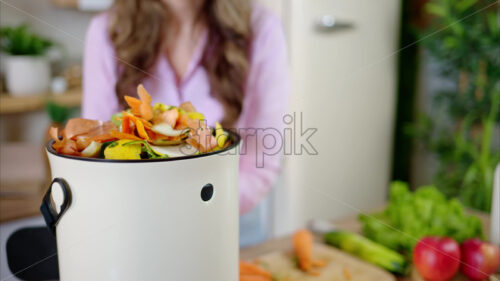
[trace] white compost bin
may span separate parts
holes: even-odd
[[[206,154],[154,160],[112,160],[85,158],[57,154],[48,143],[47,150],[53,181],[44,198],[41,209],[48,226],[53,230],[57,240],[60,280],[65,281],[114,280],[124,281],[128,280],[215,281],[238,281],[238,190],[237,185],[239,156],[236,152],[240,141],[239,136],[231,134],[233,144],[226,149]]]

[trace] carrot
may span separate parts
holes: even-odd
[[[144,140],[132,134],[125,133],[117,131],[111,131],[110,133],[99,135],[94,136],[89,138],[89,141],[105,142],[120,139],[140,140]]]
[[[325,265],[325,262],[320,260],[313,260],[312,255],[313,237],[310,231],[306,230],[298,230],[293,236],[293,242],[296,255],[298,259],[299,268],[304,271],[309,273],[313,275],[319,275],[319,273],[313,270],[315,266],[316,267],[320,267]]]
[[[298,259],[299,266],[302,270],[306,271],[312,269],[312,246],[313,242],[311,233],[306,230],[299,230],[294,234],[293,239],[294,248]]]
[[[112,131],[110,135],[117,139],[122,139],[139,140],[144,140],[132,134],[129,134],[116,131]]]
[[[352,276],[351,273],[347,267],[344,267],[343,270],[343,274],[346,280],[352,280]]]
[[[153,123],[157,124],[161,123],[165,123],[169,124],[172,128],[174,128],[177,122],[177,120],[179,117],[179,113],[177,109],[175,108],[168,110],[158,115],[154,118]]]
[[[125,115],[122,120],[122,130],[120,130],[124,133],[131,133],[130,122],[130,117],[126,115]]]
[[[141,103],[139,107],[139,110],[141,117],[148,121],[152,119],[154,115],[153,112],[153,108],[151,105],[152,99],[150,95],[147,91],[142,84],[139,84],[137,90]]]
[[[180,114],[179,119],[178,117],[177,123],[174,129],[179,130],[186,129],[184,128],[190,127],[186,124],[191,120],[186,114]]]
[[[49,131],[49,135],[53,140],[57,142],[57,141],[61,141],[59,140],[59,136],[58,129],[59,128],[51,126],[53,127],[50,127]]]
[[[105,134],[93,136],[88,139],[88,141],[93,142],[91,141],[101,142],[105,142],[114,140],[118,139],[118,138],[114,136],[110,133],[109,134]]]
[[[247,275],[260,276],[270,278],[272,278],[271,274],[267,271],[255,264],[243,261],[240,261],[239,265],[240,275]]]
[[[240,275],[239,281],[271,281],[272,279],[267,277],[255,275]]]
[[[164,139],[168,137],[165,136],[164,138],[163,135],[159,134],[155,132],[150,129],[145,128],[146,131],[148,136],[149,136],[150,140],[153,141],[160,139]]]
[[[138,99],[134,97],[128,96],[124,96],[124,98],[128,105],[130,106],[132,114],[136,115],[140,115],[140,109],[141,101]]]
[[[136,122],[138,119],[144,126],[144,127],[149,129],[152,128],[153,125],[148,121],[144,119],[131,114],[125,111],[122,112],[123,116],[128,116],[133,123],[137,123]]]
[[[136,120],[135,123],[138,135],[142,138],[146,140],[149,140],[149,137],[145,129],[143,124],[140,120]]]
[[[141,117],[148,121],[152,119],[154,115],[153,108],[151,105],[152,99],[150,95],[146,90],[142,84],[138,84],[137,91],[139,99],[129,96],[124,97],[127,103],[130,107],[133,115]]]

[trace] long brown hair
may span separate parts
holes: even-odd
[[[206,0],[202,11],[206,19],[208,30],[208,42],[204,52],[202,63],[207,72],[211,87],[211,93],[224,107],[225,115],[221,125],[232,126],[241,113],[243,100],[245,82],[248,70],[248,54],[251,37],[250,18],[250,5],[249,0]],[[119,61],[118,66],[119,75],[115,87],[117,98],[124,107],[124,96],[133,94],[136,86],[146,78],[158,59],[165,50],[166,27],[168,18],[168,9],[162,0],[115,0],[114,4],[110,11],[109,34]]]

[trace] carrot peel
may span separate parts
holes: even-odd
[[[144,140],[132,134],[124,133],[116,131],[112,131],[109,135],[117,139],[122,139],[139,140]]]
[[[145,129],[143,124],[140,120],[136,120],[135,124],[136,126],[137,132],[140,137],[146,140],[149,140],[149,137]]]
[[[129,96],[124,96],[124,98],[128,105],[130,106],[132,114],[136,115],[140,115],[140,108],[141,102],[139,99]]]
[[[271,281],[272,279],[272,274],[255,264],[249,262],[241,261],[240,262],[239,267],[240,277],[239,281]]]
[[[124,116],[122,120],[122,130],[120,130],[124,133],[131,133],[130,122],[130,117],[128,116]]]
[[[150,120],[152,119],[154,115],[153,108],[151,105],[152,99],[150,95],[147,91],[142,84],[139,84],[137,90],[138,95],[140,99],[141,104],[140,102],[139,110],[141,117],[145,119],[146,120]]]
[[[240,269],[240,275],[253,275],[266,277],[270,278],[272,277],[270,273],[262,268],[255,264],[243,261],[240,261],[239,267]]]

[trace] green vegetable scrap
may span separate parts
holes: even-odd
[[[123,114],[124,113],[120,112],[118,113],[117,113],[111,116],[111,122],[118,127],[121,126],[122,122]]]
[[[345,231],[336,231],[325,234],[324,238],[326,243],[339,248],[347,252],[359,257],[364,260],[374,264],[394,273],[404,275],[408,273],[407,263],[404,257],[398,253],[357,234]]]
[[[476,217],[465,214],[462,204],[456,199],[447,200],[434,186],[428,186],[417,189],[414,193],[410,192],[407,184],[403,182],[392,182],[390,190],[390,200],[386,209],[380,213],[373,215],[366,215],[360,214],[359,219],[363,225],[363,232],[365,236],[391,249],[405,253],[410,255],[414,246],[421,237],[432,235],[452,237],[460,243],[466,239],[476,237],[482,237],[482,229],[480,220]]]

